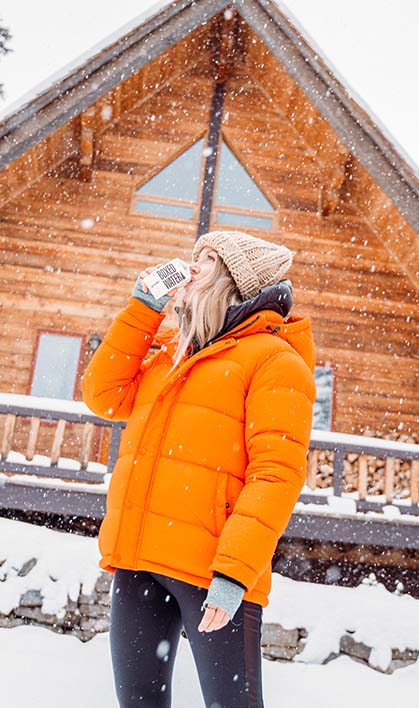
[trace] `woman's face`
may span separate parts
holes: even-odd
[[[188,303],[188,295],[193,289],[196,283],[206,277],[210,276],[216,265],[218,255],[216,251],[209,247],[204,247],[200,253],[197,261],[190,264],[191,280],[186,285],[179,289],[179,299],[177,304],[183,306]]]
[[[191,281],[193,283],[211,274],[215,267],[217,261],[218,255],[216,251],[209,247],[204,247],[200,253],[197,261],[190,264],[190,271],[193,279],[186,285],[190,285]]]

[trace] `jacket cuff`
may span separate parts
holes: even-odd
[[[220,608],[229,614],[230,620],[232,620],[242,601],[245,590],[237,585],[235,582],[218,576],[213,578],[208,591],[207,596],[201,608],[203,610],[210,604]]]
[[[149,292],[144,292],[142,289],[141,280],[139,276],[132,291],[132,296],[152,309],[158,312],[162,312],[163,308],[169,301],[173,296],[165,295],[157,299]]]
[[[239,581],[218,571],[214,571],[213,574],[213,578],[216,577],[222,577],[237,585],[245,590],[247,589],[245,585]]]

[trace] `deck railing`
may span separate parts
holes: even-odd
[[[319,466],[318,461],[320,451],[325,450],[333,453],[333,463],[332,484],[333,496],[352,498],[358,511],[379,511],[389,505],[397,506],[401,513],[419,514],[419,445],[383,439],[314,430],[311,436],[306,485],[313,492],[301,494],[299,500],[306,503],[324,504],[327,500],[327,495],[318,493],[317,479]],[[368,461],[371,457],[384,459],[383,478],[383,494],[377,495],[368,494]],[[410,476],[408,494],[402,499],[395,499],[395,464],[398,459],[410,463]],[[348,455],[358,455],[358,469],[357,492],[348,494],[343,491],[345,471],[344,465]]]
[[[42,488],[43,479],[48,480],[49,488],[53,487],[53,481],[67,481],[66,492],[71,493],[71,482],[76,482],[79,495],[82,488],[91,493],[94,487],[102,486],[100,493],[104,496],[103,484],[106,473],[111,473],[117,458],[121,433],[126,424],[107,421],[97,417],[81,402],[61,401],[8,394],[0,394],[0,418],[3,422],[0,455],[0,473],[8,477],[9,495],[5,493],[5,484],[0,485],[0,507],[12,504],[11,484],[18,479],[21,487],[24,482],[22,475],[32,482],[31,502],[24,503],[35,504],[34,481]],[[402,514],[419,514],[419,445],[354,435],[313,430],[311,438],[306,485],[298,502],[318,504],[320,509],[328,504],[328,497],[352,499],[357,511],[381,511],[388,505],[396,506]],[[383,477],[383,494],[374,496],[368,493],[368,458],[384,458]],[[395,498],[394,488],[396,460],[408,461],[410,465],[409,493],[402,499]],[[318,484],[319,470],[319,453],[326,450],[333,458],[333,469],[330,487],[320,489]],[[358,455],[357,490],[348,494],[344,492],[345,462],[349,455]],[[66,428],[77,423],[79,430],[72,443],[73,453],[70,458],[61,457]],[[47,454],[39,455],[37,451],[41,427],[44,423],[50,426],[48,437],[50,448]],[[95,429],[109,431],[107,443],[101,451],[94,444]],[[20,431],[18,446],[15,439],[16,426],[19,419],[26,422],[25,435]],[[67,493],[66,509],[71,506]],[[97,508],[104,508],[103,500]],[[102,465],[97,463],[100,456]]]
[[[27,396],[15,396],[11,394],[0,394],[0,416],[5,417],[0,450],[0,472],[12,474],[20,474],[92,483],[103,482],[105,473],[112,471],[118,455],[121,433],[126,424],[108,421],[94,416],[82,402],[66,401],[55,401]],[[95,429],[110,429],[110,440],[106,448],[105,462],[99,464],[92,453]],[[61,457],[67,424],[78,424],[82,431],[73,437],[73,454],[71,458]],[[41,423],[53,426],[49,436],[51,442],[48,454],[37,454]],[[29,425],[26,443],[22,449],[22,440],[17,447],[15,441],[16,425],[19,419],[25,420]]]

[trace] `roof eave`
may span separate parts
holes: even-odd
[[[90,106],[120,83],[180,40],[231,3],[227,0],[182,0],[176,0],[128,34],[120,37],[112,44],[101,51],[90,59],[86,63],[55,84],[0,123],[0,169],[4,168],[52,132]]]

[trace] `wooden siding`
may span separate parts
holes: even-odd
[[[305,146],[306,151],[310,151],[316,158],[322,186],[321,211],[326,214],[334,211],[339,200],[340,189],[345,177],[345,168],[350,152],[314,105],[254,32],[248,28],[247,35],[246,69],[253,81],[264,94],[266,98],[294,131]]]
[[[0,173],[0,206],[5,204],[56,166],[69,164],[73,166],[72,173],[80,177],[80,164],[79,159],[83,154],[83,125],[87,115],[92,133],[92,141],[93,161],[96,153],[95,138],[135,107],[140,107],[142,102],[159,93],[168,81],[187,72],[198,63],[207,63],[210,56],[209,32],[213,26],[210,22],[208,26],[200,27],[148,63],[139,71],[131,75],[82,113],[54,132],[12,163]]]
[[[389,252],[395,255],[402,267],[403,271],[416,290],[419,286],[419,238],[417,233],[407,222],[390,199],[374,181],[359,161],[355,159],[325,118],[296,83],[252,30],[247,29],[246,69],[261,90],[295,129],[308,148],[316,155],[322,176],[322,188],[321,211],[324,216],[339,210],[360,215],[369,223]]]
[[[92,335],[93,331],[103,335],[117,310],[124,306],[140,268],[177,256],[188,257],[197,233],[197,223],[133,214],[131,208],[133,191],[207,131],[213,86],[206,49],[201,64],[185,42],[170,51],[170,61],[157,60],[99,101],[84,128],[93,130],[91,169],[87,178],[80,166],[78,147],[73,151],[77,127],[71,123],[55,137],[55,154],[32,177],[15,163],[10,173],[22,181],[3,194],[8,198],[0,212],[0,229],[2,269],[0,284],[1,309],[0,348],[3,364],[0,373],[0,390],[28,394],[37,330],[44,329]],[[392,249],[386,234],[387,224],[376,211],[373,219],[362,196],[361,176],[350,180],[351,161],[347,149],[283,69],[266,53],[252,40],[248,44],[247,60],[226,83],[222,135],[276,207],[275,231],[250,230],[253,234],[287,244],[297,254],[290,274],[294,284],[295,312],[311,316],[319,363],[334,366],[336,391],[333,429],[356,433],[366,428],[383,432],[400,428],[407,433],[415,428],[419,411],[415,393],[414,318],[419,312],[418,294],[396,257],[399,247],[407,259],[410,248],[404,248],[404,233],[413,247],[418,235],[406,231],[399,220]],[[351,181],[353,200],[347,193]]]
[[[371,177],[358,161],[352,158],[347,165],[345,181],[342,186],[339,208],[342,213],[356,213],[362,216],[379,236],[389,252],[394,256],[415,288],[419,288],[419,238],[417,233],[405,220],[392,202],[374,182]]]

